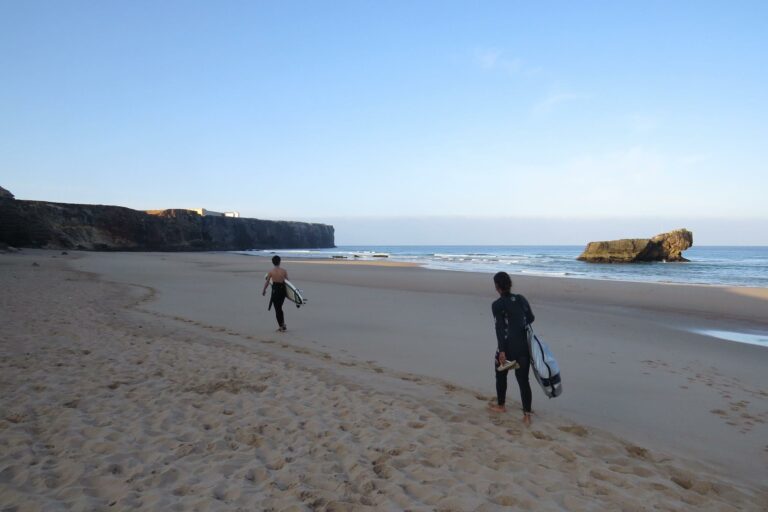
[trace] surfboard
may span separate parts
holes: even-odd
[[[298,309],[302,305],[306,304],[307,300],[304,296],[301,290],[294,285],[290,281],[286,280],[285,282],[286,288],[286,298],[291,301],[295,303]],[[265,274],[265,279],[269,277],[269,274]],[[269,283],[272,283],[271,278]]]
[[[559,367],[549,347],[535,335],[531,326],[526,327],[530,357],[530,364],[534,372],[535,377],[545,394],[550,398],[556,397],[562,394],[562,382]]]
[[[306,303],[306,300],[303,295],[300,289],[296,288],[290,281],[286,280],[285,282],[286,286],[286,297],[290,300],[296,304],[297,308]]]

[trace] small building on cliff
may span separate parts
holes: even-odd
[[[226,212],[219,212],[208,210],[204,208],[192,208],[190,209],[186,209],[187,211],[194,212],[203,217],[221,217],[240,218],[240,214],[236,211]],[[146,213],[153,215],[160,215],[167,210],[146,210]]]
[[[205,209],[205,208],[194,208],[189,210],[197,213],[201,216],[227,217],[237,218],[241,217],[240,216],[239,212],[234,211],[230,212],[217,212]]]

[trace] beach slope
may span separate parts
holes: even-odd
[[[494,346],[487,288],[473,285],[418,268],[388,268],[287,263],[291,279],[304,287],[311,303],[303,309],[287,308],[288,334],[273,333],[274,320],[259,292],[266,260],[222,254],[71,254],[26,250],[21,254],[0,255],[2,338],[0,349],[0,501],[5,507],[26,510],[74,509],[217,510],[252,508],[283,510],[496,510],[503,506],[531,510],[762,510],[768,497],[762,485],[710,462],[708,448],[668,450],[664,441],[637,443],[622,411],[609,414],[628,436],[616,435],[621,428],[603,428],[598,414],[591,423],[573,416],[567,405],[582,398],[580,364],[564,341],[554,342],[566,373],[566,396],[546,404],[536,389],[533,407],[539,411],[532,428],[523,428],[518,414],[495,415],[486,411],[492,387],[489,356]],[[739,381],[744,390],[730,389],[730,366],[717,361],[719,378],[704,371],[701,383],[676,374],[692,393],[723,386],[734,401],[749,391],[755,395],[738,409],[704,413],[726,424],[720,443],[740,449],[737,439],[763,436],[766,395],[751,379],[750,366]],[[616,366],[632,363],[645,370],[611,392],[638,404],[638,382],[654,381],[701,356],[688,347],[699,340],[683,336],[671,353],[687,355],[684,361],[663,353],[644,362],[637,350],[622,353],[628,343],[615,346]],[[532,297],[542,331],[556,340],[560,323],[587,313],[584,323],[600,316],[588,306]],[[623,318],[640,323],[646,310],[602,311],[604,323]],[[734,358],[759,358],[759,353],[736,349]],[[752,464],[765,464],[767,451],[754,452]],[[690,411],[709,407],[689,401]]]

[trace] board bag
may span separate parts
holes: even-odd
[[[556,397],[562,394],[562,385],[559,367],[551,351],[547,345],[536,336],[531,326],[529,324],[526,329],[531,363],[535,377],[545,394],[550,398]]]

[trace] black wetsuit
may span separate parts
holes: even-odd
[[[278,325],[282,328],[284,325],[284,316],[282,307],[286,297],[286,287],[285,283],[279,283],[273,282],[272,287],[269,308],[270,308],[274,305]]]
[[[492,312],[494,317],[497,342],[497,349],[494,359],[494,372],[496,381],[497,401],[500,406],[504,405],[506,396],[508,370],[497,372],[499,352],[504,351],[507,360],[516,360],[521,367],[514,371],[520,390],[522,405],[525,412],[531,412],[532,393],[529,381],[530,359],[527,341],[526,326],[534,321],[534,315],[528,302],[522,295],[514,295],[509,292],[492,303]]]

